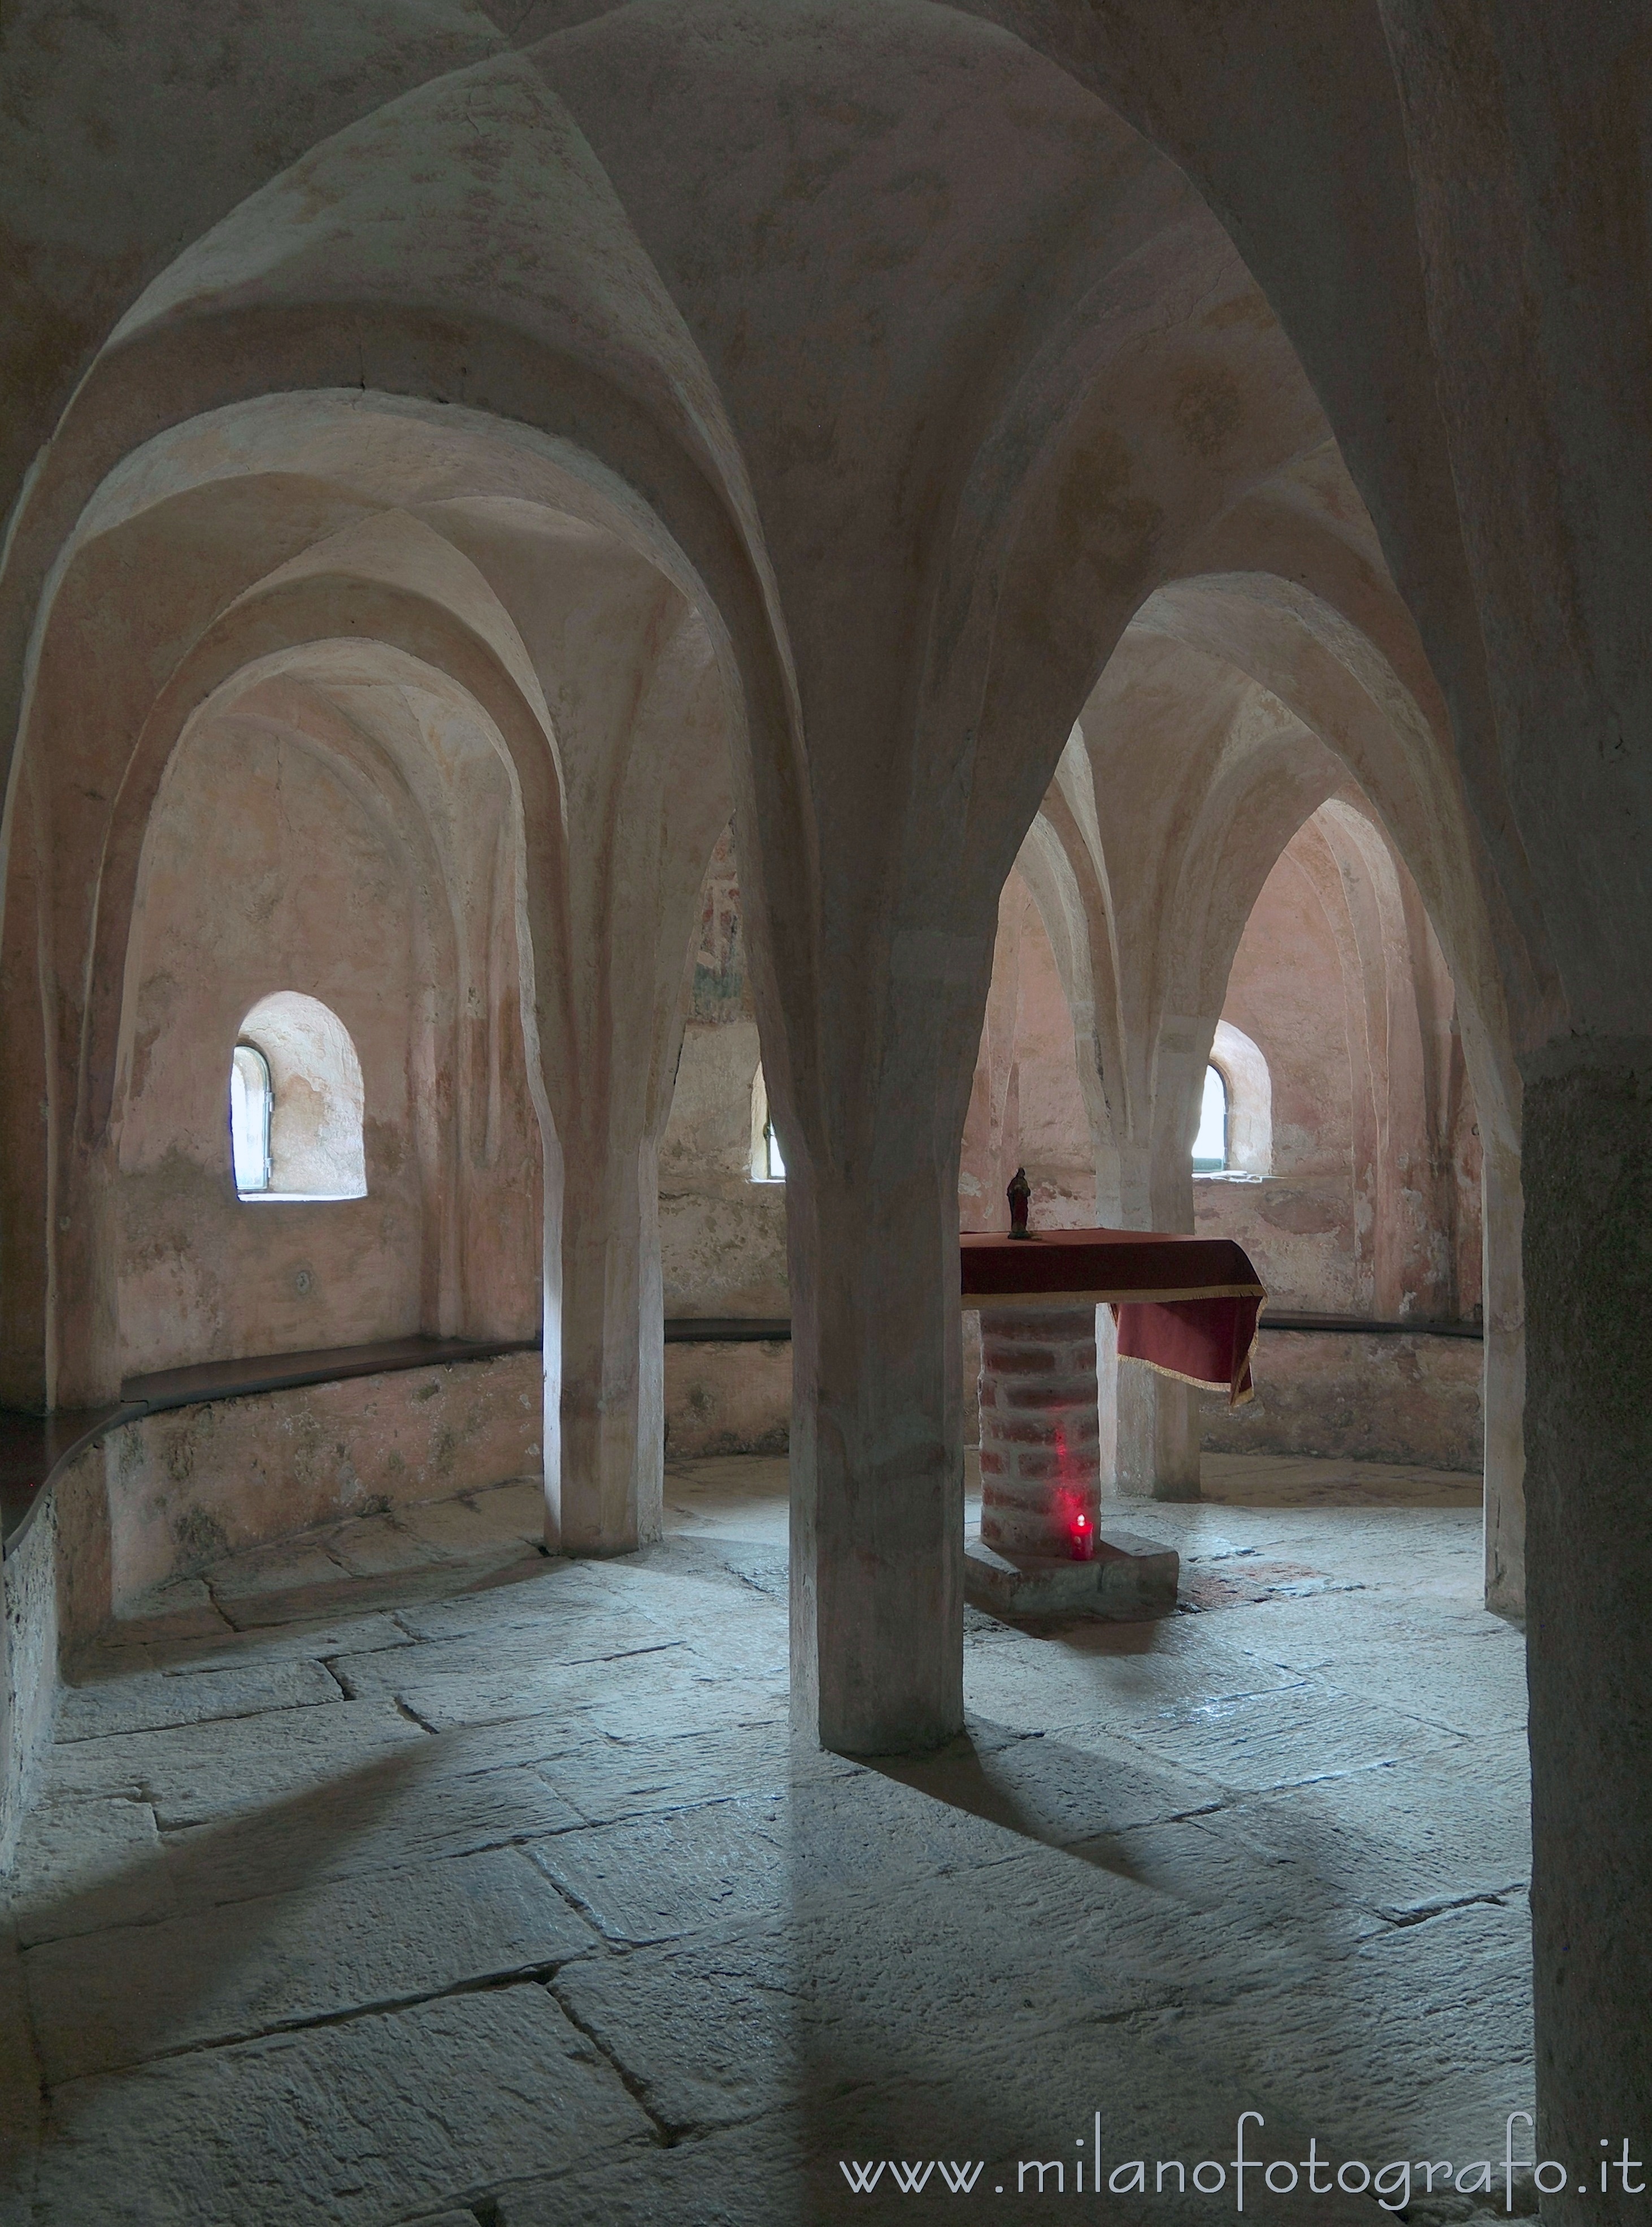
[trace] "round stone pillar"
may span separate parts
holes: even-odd
[[[981,1541],[1005,1555],[1088,1559],[1094,1552],[1100,1491],[1095,1309],[1094,1304],[1067,1309],[980,1309],[982,1353],[980,1379]]]

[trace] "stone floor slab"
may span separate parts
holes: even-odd
[[[969,1738],[876,1769],[794,1746],[786,1718],[784,1464],[673,1464],[676,1535],[635,1557],[577,1564],[539,1554],[539,1488],[513,1487],[419,1516],[408,1567],[291,1583],[296,1541],[223,1592],[239,1630],[146,1629],[132,1647],[98,1649],[77,1691],[131,1725],[177,1694],[241,1695],[256,1711],[60,1741],[22,1845],[39,1920],[29,1954],[56,2078],[50,2139],[18,2158],[3,2226],[76,2227],[543,2227],[908,2218],[951,2196],[850,2192],[839,2161],[975,2157],[1013,2199],[1016,2160],[1071,2159],[1100,2108],[1110,2156],[1231,2157],[1233,2117],[1249,2103],[1298,2155],[1311,2129],[1355,2155],[1400,2122],[1455,2143],[1530,2083],[1520,1640],[1480,1607],[1477,1523],[1424,1479],[1338,1479],[1337,1464],[1216,1477],[1226,1503],[1131,1507],[1130,1527],[1177,1549],[1198,1579],[1184,1611],[1156,1624],[1020,1629],[966,1617]],[[1272,2205],[1266,2223],[1376,2217],[1368,2198]],[[1164,2192],[1141,2220],[1208,2222],[1213,2198]],[[335,1700],[304,1706],[333,1662]]]
[[[1523,1658],[1523,1641],[1508,1624],[1470,1601],[1422,1602],[1417,1595],[1370,1586],[1297,1599],[1278,1598],[1257,1605],[1246,1614],[1222,1618],[1217,1631],[1224,1641],[1286,1668],[1306,1671],[1347,1661],[1351,1653],[1387,1654],[1403,1659],[1411,1648],[1484,1643],[1512,1658]]]
[[[393,1519],[398,1528],[448,1558],[473,1560],[495,1551],[526,1556],[536,1553],[542,1531],[530,1538],[521,1536],[520,1526],[504,1521],[506,1509],[488,1510],[462,1499],[442,1501],[396,1509]]]
[[[55,2092],[31,2227],[382,2227],[386,2219],[461,2207],[500,2181],[550,2175],[653,2144],[654,2130],[605,2060],[538,1984],[525,1984],[161,2061],[134,2072],[71,2083]]]
[[[401,1608],[422,1600],[445,1601],[464,1587],[477,1590],[514,1584],[520,1574],[537,1574],[539,1561],[513,1557],[462,1566],[432,1561],[367,1577],[350,1576],[338,1565],[335,1581],[247,1590],[246,1593],[222,1599],[225,1616],[237,1631],[253,1633],[314,1618],[319,1613],[335,1617],[364,1614],[381,1606]]]
[[[1322,1675],[1340,1690],[1457,1734],[1483,1736],[1525,1732],[1528,1711],[1525,1654],[1517,1635],[1508,1631],[1490,1643],[1477,1637],[1437,1636],[1429,1641],[1399,1644],[1390,1642],[1343,1648],[1327,1662]]]
[[[238,1813],[225,1822],[176,1828],[165,1835],[170,1900],[179,1910],[297,1891],[315,1884],[525,1842],[583,1826],[588,1822],[551,1785],[533,1762],[513,1759],[510,1748],[490,1733],[445,1735],[391,1749],[349,1773],[261,1808]]]
[[[852,1774],[857,1764],[793,1741],[786,1726],[765,1724],[618,1742],[599,1734],[582,1739],[539,1765],[543,1776],[590,1824],[604,1824],[744,1796],[779,1796],[798,1783]]]
[[[1030,1841],[1058,1847],[1209,1808],[1215,1798],[1208,1784],[1154,1762],[1121,1741],[1094,1739],[1080,1749],[1055,1734],[1005,1736],[978,1723],[966,1737],[933,1757],[880,1761],[874,1768],[934,1800],[987,1818]]]
[[[238,1603],[261,1593],[285,1593],[302,1588],[328,1588],[348,1574],[328,1551],[322,1535],[309,1535],[291,1541],[252,1549],[221,1559],[204,1573],[215,1604],[228,1612]]]
[[[1050,2061],[1068,2032],[1179,2000],[1225,2001],[1260,1985],[1305,1979],[1352,1952],[1359,1930],[1337,1927],[1329,1896],[1317,1937],[1259,1926],[1255,1908],[1236,1891],[1245,1868],[1229,1866],[1235,1891],[1204,1909],[1123,1867],[1036,1847],[992,1865],[898,1880],[874,1870],[858,1890],[800,1879],[788,1912],[699,1933],[680,1943],[570,1965],[553,1982],[558,1997],[627,2071],[650,2113],[677,2133],[739,2123],[775,2109],[798,2109],[824,2066],[837,2088],[924,2075],[947,2079],[966,2064],[987,2085],[1011,2065]]]
[[[303,1892],[201,1909],[166,1923],[49,1943],[29,1951],[24,1960],[34,2024],[48,2087],[188,2049],[420,1999],[529,1972],[547,1972],[594,1948],[594,1934],[518,1850],[503,1849],[317,1886]]]
[[[1528,1762],[1523,1737],[1509,1734],[1414,1759],[1409,1764],[1334,1777],[1256,1796],[1227,1812],[1232,1828],[1253,1835],[1259,1845],[1389,1917],[1400,1921],[1474,1898],[1521,1892],[1530,1869]]]
[[[202,1578],[175,1579],[118,1603],[108,1637],[134,1644],[150,1640],[166,1641],[222,1635],[232,1628],[214,1601],[209,1588]]]
[[[464,1500],[495,1535],[519,1537],[531,1546],[539,1547],[545,1537],[546,1509],[543,1481],[539,1478],[512,1480],[463,1496]]]
[[[151,1924],[173,1915],[175,1906],[152,1809],[144,1801],[118,1796],[47,1803],[34,1814],[20,1847],[11,1884],[13,1915],[18,1938],[23,1946],[114,1928]]]
[[[1011,1826],[963,1804],[941,1801],[896,1778],[862,1772],[794,1784],[775,1795],[720,1801],[536,1842],[533,1860],[617,1943],[644,1945],[794,1906],[802,1899],[864,1883],[871,1849],[879,1875],[900,1882],[1005,1861],[1022,1853],[1027,1838]]]
[[[26,1991],[17,1941],[10,1928],[0,1924],[0,2227],[34,2227],[33,2201],[43,2106],[39,2068],[28,2015]]]
[[[526,1682],[561,1667],[603,1662],[662,1648],[680,1648],[683,1643],[663,1633],[647,1618],[630,1619],[620,1629],[610,1607],[604,1611],[548,1615],[537,1623],[508,1625],[493,1632],[443,1640],[420,1640],[407,1649],[329,1656],[329,1667],[353,1698],[389,1697],[405,1691],[411,1684],[452,1680],[493,1684],[516,1673]]]
[[[207,1822],[305,1792],[328,1778],[344,1777],[397,1747],[417,1746],[431,1736],[387,1701],[342,1701],[325,1708],[286,1710],[252,1717],[84,1740],[54,1749],[48,1767],[48,1790],[59,1796],[125,1792],[150,1802],[163,1828]]]
[[[448,1563],[454,1559],[436,1543],[386,1514],[373,1517],[357,1519],[329,1531],[325,1537],[326,1552],[350,1575],[369,1577]]]
[[[983,1717],[1007,1726],[1044,1732],[1088,1726],[1113,1729],[1157,1718],[1172,1706],[1192,1707],[1281,1689],[1299,1682],[1298,1674],[1265,1662],[1207,1632],[1196,1637],[1184,1627],[1194,1620],[1177,1618],[1152,1623],[1111,1624],[1091,1618],[1049,1633],[1004,1632],[977,1637],[965,1646],[965,1693],[968,1707]]]
[[[397,1621],[416,1639],[442,1640],[503,1632],[518,1628],[531,1631],[592,1608],[604,1615],[611,1615],[616,1601],[607,1574],[601,1564],[535,1557],[512,1567],[507,1583],[452,1592],[445,1598],[405,1601],[398,1606]]]
[[[257,1714],[268,1711],[337,1703],[342,1697],[341,1687],[319,1662],[301,1658],[273,1661],[251,1660],[221,1667],[166,1670],[67,1688],[60,1698],[55,1738],[61,1743]]]
[[[392,1613],[380,1611],[318,1617],[312,1602],[308,1613],[283,1624],[243,1632],[220,1620],[212,1634],[163,1637],[128,1644],[117,1635],[108,1635],[79,1653],[73,1675],[89,1682],[137,1675],[146,1670],[236,1669],[253,1661],[266,1664],[307,1657],[322,1662],[340,1653],[366,1653],[412,1643],[412,1637]]]
[[[807,2164],[796,2131],[789,2122],[758,2128],[747,2128],[647,2151],[632,2149],[545,2180],[515,2183],[500,2191],[497,2227],[800,2227],[832,2217],[813,2204],[807,2186]],[[469,2212],[452,2227],[475,2227],[475,2215]],[[442,2227],[442,2222],[419,2222],[418,2227]]]
[[[537,1717],[566,1725],[579,1724],[622,1739],[656,1737],[663,1726],[679,1733],[783,1719],[787,1709],[786,1690],[777,1679],[766,1685],[718,1674],[712,1667],[685,1661],[685,1650],[650,1637],[641,1648],[608,1660],[487,1675],[409,1675],[397,1689],[397,1701],[432,1729],[443,1730]]]
[[[1215,2014],[1203,2006],[1181,2006],[1159,2014],[1160,2046],[1174,2036],[1207,2067],[1218,2067],[1228,2088],[1305,2122],[1335,2114],[1343,2153],[1376,2159],[1434,2157],[1464,2160],[1500,2155],[1507,2114],[1532,2108],[1528,1927],[1522,1911],[1476,1905],[1407,1928],[1387,1928],[1363,1942],[1336,1972],[1244,1994]]]
[[[1381,1707],[1315,1680],[1266,1693],[1217,1697],[1161,1711],[1150,1723],[1139,1719],[1120,1728],[1119,1736],[1218,1787],[1247,1791],[1299,1784],[1392,1764],[1461,1745],[1456,1735],[1394,1710]]]

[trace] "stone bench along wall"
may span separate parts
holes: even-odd
[[[541,1362],[538,1352],[524,1352],[211,1401],[148,1416],[112,1432],[105,1442],[114,1606],[222,1555],[335,1520],[433,1500],[541,1471]]]
[[[1234,1412],[1216,1394],[1201,1401],[1202,1445],[1211,1452],[1294,1454],[1409,1464],[1471,1473],[1481,1470],[1483,1456],[1482,1380],[1484,1349],[1478,1340],[1417,1331],[1376,1333],[1278,1331],[1263,1327],[1256,1358],[1256,1399]],[[792,1349],[775,1341],[760,1344],[684,1343],[666,1350],[666,1447],[668,1459],[737,1453],[783,1454],[789,1440]],[[964,1316],[964,1436],[966,1447],[979,1445],[979,1330],[975,1314]]]
[[[1264,1326],[1254,1360],[1255,1400],[1236,1411],[1214,1398],[1202,1402],[1202,1447],[1214,1452],[1294,1454],[1409,1464],[1438,1470],[1477,1471],[1483,1467],[1483,1344],[1476,1339],[1407,1330],[1375,1333],[1270,1330]]]
[[[58,1620],[56,1592],[56,1528],[54,1511],[43,1509],[3,1562],[3,1679],[0,1681],[0,1873],[10,1863],[20,1820],[32,1798],[41,1760],[50,1743],[57,1691]]]
[[[735,1454],[784,1455],[789,1447],[793,1353],[789,1341],[668,1343],[665,1349],[665,1451],[667,1460]]]
[[[54,1478],[9,1544],[3,1563],[4,1651],[0,1683],[0,1869],[3,1869],[53,1727],[61,1662],[111,1620],[141,1609],[145,1595],[225,1554],[339,1519],[430,1502],[541,1471],[541,1356],[532,1351],[226,1398],[138,1417],[89,1446]]]

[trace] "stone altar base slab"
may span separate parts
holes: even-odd
[[[1028,1555],[1006,1556],[970,1532],[966,1540],[965,1592],[969,1604],[1001,1616],[1022,1617],[1081,1613],[1132,1620],[1163,1617],[1175,1608],[1179,1579],[1179,1558],[1176,1549],[1115,1529],[1108,1538],[1097,1538],[1094,1557],[1089,1560]]]

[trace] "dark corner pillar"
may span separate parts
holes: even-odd
[[[1527,1589],[1533,1802],[1535,2024],[1540,2154],[1573,2165],[1573,2187],[1543,2202],[1546,2220],[1641,2220],[1652,2195],[1632,2196],[1612,2174],[1612,2194],[1600,2194],[1597,2166],[1629,2140],[1634,2156],[1652,2158],[1652,1039],[1572,1040],[1527,1062],[1523,1160],[1528,1370],[1526,1413]]]

